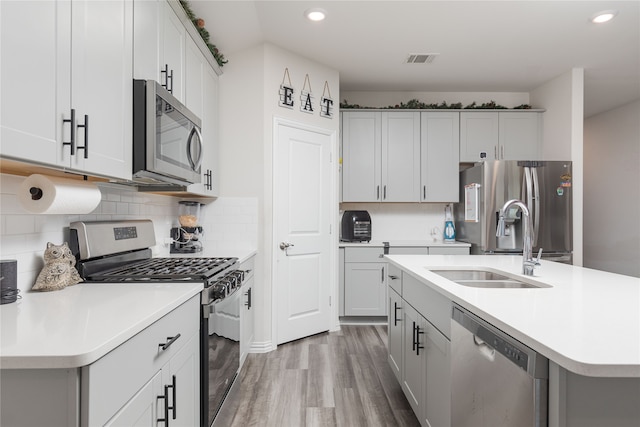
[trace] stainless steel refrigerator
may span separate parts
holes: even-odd
[[[532,217],[534,240],[534,255],[543,247],[543,258],[572,264],[572,165],[570,161],[486,161],[460,172],[460,200],[454,207],[455,212],[456,240],[472,243],[471,254],[489,254],[522,253],[523,214],[518,208],[507,212],[507,235],[503,237],[496,237],[496,228],[500,210],[507,200],[518,199],[526,203]]]

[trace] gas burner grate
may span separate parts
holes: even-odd
[[[117,267],[109,270],[93,274],[92,279],[136,281],[134,280],[166,280],[209,279],[227,270],[236,264],[238,258],[151,258],[144,261]]]

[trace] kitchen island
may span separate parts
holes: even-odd
[[[386,255],[388,262],[430,290],[446,301],[456,303],[549,359],[549,426],[640,425],[640,279],[547,261],[537,268],[533,277],[522,276],[522,256],[508,256]],[[479,268],[501,272],[540,284],[539,288],[482,288],[462,286],[431,271],[441,269],[475,269]]]

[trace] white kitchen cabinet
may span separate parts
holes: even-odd
[[[380,201],[380,190],[382,167],[382,145],[381,128],[382,112],[362,112],[341,112],[342,126],[342,148],[343,152],[342,167],[343,186],[342,192],[343,202],[363,202]]]
[[[197,294],[108,353],[89,365],[71,369],[0,369],[3,390],[11,390],[11,393],[3,393],[0,419],[3,425],[18,427],[46,426],[51,427],[66,427],[104,425],[117,426],[159,426],[158,420],[164,416],[165,402],[176,410],[169,409],[171,426],[197,426],[200,418],[199,332],[200,294]]]
[[[450,390],[451,386],[450,367],[451,344],[447,334],[450,334],[451,310],[451,301],[447,299],[390,263],[390,276],[399,277],[399,280],[389,281],[388,360],[389,365],[396,376],[417,418],[423,426],[450,426]]]
[[[542,137],[542,112],[536,111],[510,111],[506,112],[460,112],[460,162],[475,162],[483,160],[535,160],[540,158]]]
[[[342,112],[343,187],[342,196],[344,202],[419,202],[420,160],[420,112],[357,112]]]
[[[400,294],[390,287],[389,292],[389,301],[388,335],[388,359],[390,367],[400,384],[402,381],[402,368],[403,324],[403,311],[402,300]]]
[[[240,368],[242,367],[254,339],[254,306],[253,308],[254,298],[253,293],[254,283],[255,255],[240,265],[239,269],[245,271],[245,282],[242,287],[243,298],[241,298],[241,304],[244,304],[240,311],[241,334],[240,347]]]
[[[402,371],[403,372],[401,385],[405,395],[417,418],[422,422],[425,417],[425,382],[427,359],[426,361],[425,340],[426,320],[410,305],[405,302],[403,306],[402,324],[403,332]]]
[[[387,316],[386,303],[386,282],[385,272],[386,262],[364,263],[359,263],[347,262],[345,265],[345,284],[349,284],[345,288],[345,316]]]
[[[421,199],[419,195],[420,177],[420,112],[382,112],[382,177],[380,193],[380,200],[386,202],[417,202]]]
[[[131,179],[133,6],[130,1],[120,0],[107,2],[80,1],[68,2],[1,2],[2,31],[2,64],[1,81],[2,99],[1,136],[3,157],[39,163],[92,175]],[[109,22],[108,26],[96,25],[96,22]]]
[[[420,164],[421,174],[420,201],[425,202],[458,202],[459,196],[458,184],[459,180],[459,112],[421,112],[421,147],[420,151],[421,159]]]

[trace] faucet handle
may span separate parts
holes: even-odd
[[[536,265],[540,265],[541,255],[542,257],[543,248],[540,248],[538,253],[537,258],[533,259],[536,261]]]

